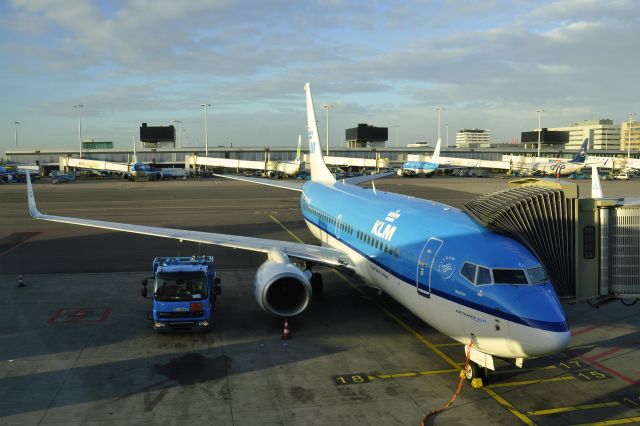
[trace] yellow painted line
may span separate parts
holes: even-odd
[[[486,386],[485,388],[500,388],[507,387],[524,386],[542,383],[556,382],[565,381],[575,380],[577,378],[573,376],[562,376],[558,377],[544,379],[539,379],[523,381],[516,382],[512,382],[498,383]]]
[[[418,375],[418,373],[412,372],[410,373],[402,373],[390,374],[391,378],[408,377],[414,377]]]
[[[442,347],[459,346],[463,346],[463,344],[458,342],[454,342],[452,343],[446,343],[438,344],[434,344],[434,346],[438,347]]]
[[[423,375],[442,374],[452,373],[456,373],[460,371],[460,370],[456,368],[457,369],[448,369],[438,370],[424,371],[418,372],[418,374]]]
[[[297,241],[301,243],[305,243],[299,238],[285,226],[277,219],[272,215],[269,215],[269,217],[279,225],[293,238]]]
[[[397,373],[387,374],[383,374],[375,376],[368,376],[373,377],[380,379],[385,379],[407,377],[415,377],[421,375],[427,375],[444,374],[455,373],[459,371],[459,369],[444,369],[440,370],[435,370],[412,372]]]
[[[502,374],[519,373],[527,371],[532,371],[549,370],[558,368],[558,366],[556,365],[551,365],[543,367],[522,368],[506,369],[504,370],[494,371],[494,374],[497,375]]]
[[[618,419],[614,419],[605,421],[581,424],[575,426],[603,426],[616,425],[625,424],[640,423],[640,416],[637,417],[624,418]]]
[[[538,410],[525,413],[530,416],[538,416],[554,414],[573,411],[586,410],[600,408],[612,407],[621,405],[621,403],[616,401],[612,401],[614,402],[600,403],[580,405],[571,407],[561,407],[550,409],[542,410]]]
[[[355,286],[342,274],[339,271],[333,270],[345,283],[355,290],[367,300],[381,310],[403,328],[415,337],[446,362],[453,367],[454,371],[459,371],[460,364],[447,355],[425,337],[403,321],[387,309],[382,306],[361,290]],[[524,423],[530,426],[535,426],[535,423],[525,415],[516,409],[508,402],[491,389],[481,388],[495,400],[509,410],[512,414],[520,419]],[[274,217],[270,216],[272,220],[279,224],[290,235],[298,242],[303,243],[303,241],[294,234],[286,227]],[[377,376],[381,378],[382,376]]]
[[[403,328],[414,336],[445,361],[455,368],[459,367],[458,363],[443,352],[432,343],[425,337],[388,310],[372,299],[349,281],[341,272],[333,270],[335,273],[352,288],[357,291],[367,300],[376,306]]]
[[[519,418],[522,422],[530,426],[535,426],[535,423],[529,418],[527,416],[516,409],[507,401],[491,389],[485,386],[482,389],[498,402],[502,405],[508,410],[515,416]]]

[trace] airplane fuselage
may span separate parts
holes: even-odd
[[[322,243],[346,252],[356,266],[356,273],[367,283],[383,290],[423,320],[443,333],[463,343],[473,340],[476,348],[491,355],[510,358],[523,358],[556,352],[565,348],[570,337],[566,318],[552,285],[547,278],[535,284],[526,283],[528,275],[542,266],[530,251],[514,240],[491,232],[477,224],[463,211],[440,203],[341,183],[326,184],[307,182],[303,188],[301,207],[307,227]],[[483,266],[498,281],[476,285],[461,274],[470,265]],[[525,277],[525,284],[502,283],[500,277],[504,274]]]
[[[584,168],[585,164],[583,163],[575,163],[568,161],[561,161],[557,162],[535,163],[532,168],[535,171],[539,171],[545,174],[551,175],[555,175],[559,174],[563,176],[578,172]]]
[[[398,171],[399,175],[409,176],[420,175],[430,175],[438,169],[439,165],[438,163],[431,162],[413,161],[409,161],[404,163]]]

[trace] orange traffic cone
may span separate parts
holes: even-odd
[[[24,275],[20,274],[18,276],[18,287],[23,287],[25,286],[23,280],[23,276]]]
[[[291,339],[290,331],[288,323],[288,320],[285,319],[283,331],[281,337],[281,339],[285,340],[287,339]]]

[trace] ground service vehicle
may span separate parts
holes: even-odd
[[[171,331],[209,331],[217,297],[221,294],[220,280],[216,275],[213,256],[192,257],[156,257],[153,261],[153,277],[143,280],[141,293],[142,297],[147,297],[147,288],[150,280],[153,284],[153,310],[148,318],[153,320],[154,328],[157,332]]]

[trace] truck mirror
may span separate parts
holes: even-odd
[[[221,288],[220,286],[216,286],[214,290],[215,295],[221,295]]]
[[[141,288],[141,296],[144,298],[148,297],[147,296],[147,289],[146,285]]]
[[[148,285],[148,281],[147,279],[143,279],[142,281],[141,279],[141,285],[146,287]]]
[[[221,279],[219,277],[215,277],[214,282],[217,285],[221,283]]]

